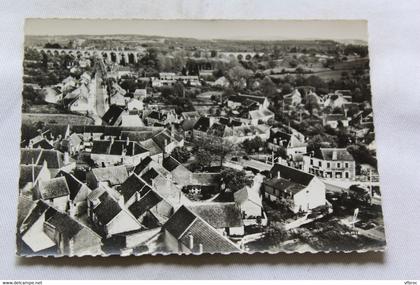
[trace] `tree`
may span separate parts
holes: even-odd
[[[352,145],[347,148],[349,152],[354,158],[356,162],[360,164],[365,163],[369,164],[375,167],[376,169],[377,165],[377,160],[369,151],[365,145],[361,144],[356,144],[358,145]]]
[[[175,159],[181,163],[185,163],[191,156],[191,152],[184,146],[180,147],[177,147],[172,151],[171,156],[175,158]]]
[[[260,137],[255,137],[255,138],[248,140],[250,139],[245,140],[242,145],[247,153],[249,154],[253,153],[257,151],[261,148],[265,146],[265,144]]]
[[[180,82],[176,82],[173,87],[173,92],[175,97],[180,97],[185,98],[185,90],[184,85]]]
[[[228,141],[223,140],[222,138],[216,137],[207,137],[204,143],[203,142],[203,147],[211,153],[219,157],[220,165],[221,167],[226,157],[226,156],[236,150],[236,146],[232,143]]]
[[[241,189],[245,186],[250,184],[250,182],[247,176],[246,175],[245,171],[241,171],[231,168],[225,168],[220,174],[220,182],[225,185],[226,189],[228,189],[234,192],[235,192]]]
[[[233,86],[238,89],[242,89],[246,86],[248,82],[248,79],[252,77],[253,73],[251,70],[245,69],[243,66],[239,65],[232,68],[228,71],[226,76],[229,81],[232,85]],[[243,83],[245,83],[245,86],[244,85]]]
[[[271,79],[267,76],[261,81],[261,82],[260,86],[264,96],[271,97],[275,96],[276,92],[276,86]]]
[[[203,149],[199,149],[195,155],[195,159],[193,165],[198,168],[201,169],[211,166],[211,162],[213,161],[212,157],[212,153],[207,150]]]
[[[298,61],[296,60],[293,60],[289,61],[289,66],[292,68],[296,68],[298,65]]]

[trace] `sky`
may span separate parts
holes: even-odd
[[[25,35],[103,35],[126,34],[173,37],[181,37],[203,39],[263,40],[281,40],[292,39],[296,40],[313,39],[330,39],[334,40],[353,39],[367,41],[367,21],[361,20],[150,20],[128,19],[42,19],[30,18],[25,21]]]

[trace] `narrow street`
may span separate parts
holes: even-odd
[[[96,87],[96,96],[95,100],[96,110],[96,115],[100,118],[104,115],[108,108],[108,106],[106,100],[107,95],[105,87],[102,86],[103,78],[104,73],[106,72],[105,67],[101,59],[97,59],[97,61],[96,66],[99,67],[95,75]],[[95,119],[95,121],[99,121],[97,120]]]

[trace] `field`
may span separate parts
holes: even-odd
[[[94,120],[91,118],[83,116],[71,114],[52,114],[32,113],[22,113],[22,125],[30,125],[41,121],[47,124],[59,124],[86,125],[90,125],[94,124]]]

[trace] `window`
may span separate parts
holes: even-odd
[[[349,164],[347,163],[345,163],[345,168],[348,168],[349,166]]]
[[[313,159],[311,159],[310,162],[311,165],[313,165]]]
[[[340,168],[341,167],[341,163],[337,163],[337,168]]]
[[[349,178],[349,173],[347,172],[345,172],[345,178]]]
[[[320,167],[322,166],[322,162],[320,160],[318,163],[319,168]]]
[[[328,161],[327,166],[327,168],[330,168],[330,163]]]

